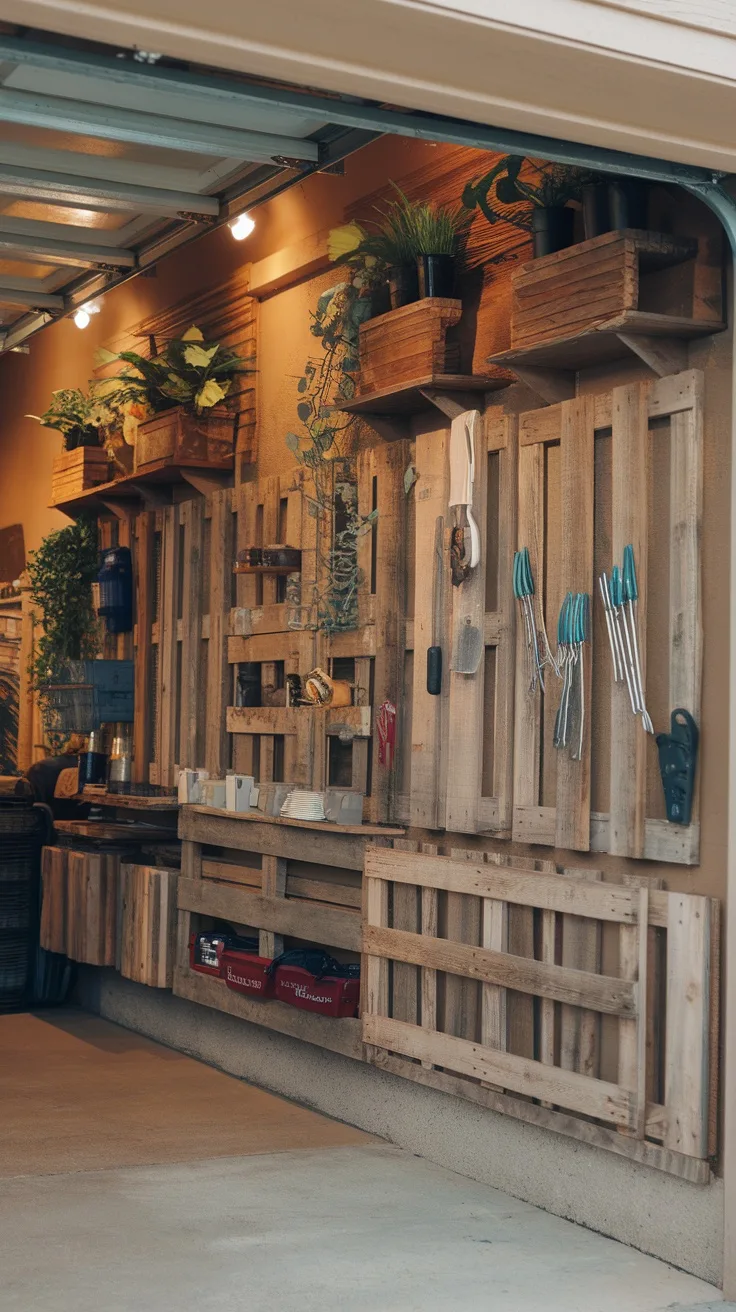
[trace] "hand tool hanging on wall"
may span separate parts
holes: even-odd
[[[615,564],[609,580],[604,571],[599,578],[599,588],[604,607],[612,657],[614,682],[626,681],[632,713],[641,716],[644,729],[650,733],[654,732],[653,725],[645,704],[639,650],[636,607],[638,600],[638,590],[633,549],[630,543],[624,550],[623,574]]]
[[[571,734],[571,729],[575,729],[575,742],[571,755],[573,760],[580,760],[582,756],[586,707],[583,650],[583,646],[589,635],[589,597],[587,593],[573,594],[569,592],[562,603],[558,621],[558,643],[557,666],[562,672],[563,686],[553,734],[553,744],[558,750],[567,747]]]
[[[656,739],[668,821],[682,825],[690,825],[691,819],[699,736],[698,728],[691,714],[683,708],[676,708],[671,715],[671,734],[658,734]]]
[[[454,511],[455,523],[452,536],[452,552],[453,584],[459,585],[480,562],[480,532],[472,510],[475,470],[475,442],[481,420],[479,411],[465,411],[452,420],[449,445],[450,479],[449,505]],[[465,548],[466,526],[468,531],[469,549]]]
[[[535,614],[535,587],[528,548],[524,547],[515,552],[513,566],[513,585],[514,595],[519,602],[525,625],[527,648],[529,652],[531,673],[529,691],[534,694],[538,683],[543,693],[545,689],[543,671],[546,665],[550,666],[559,679],[561,673],[558,663],[553,656],[546,629],[541,598],[539,604],[539,626]]]
[[[426,687],[429,694],[435,696],[440,695],[442,688],[442,649],[441,645],[442,631],[444,518],[440,516],[436,519],[433,562],[432,630],[432,644],[427,651],[427,664]]]

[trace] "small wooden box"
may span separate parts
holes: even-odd
[[[623,230],[608,233],[551,255],[525,263],[512,275],[511,348],[520,349],[538,343],[582,333],[632,312],[651,311],[687,317],[693,316],[692,294],[687,295],[693,280],[686,277],[668,278],[666,288],[660,276],[662,271],[679,265],[694,264],[698,251],[698,242],[687,238],[635,230]],[[668,290],[678,303],[666,304],[662,299]]]
[[[138,428],[135,446],[135,472],[143,472],[146,468],[163,464],[190,466],[201,466],[220,469],[232,467],[236,415],[222,408],[216,408],[200,416],[192,415],[179,406],[141,422]]]
[[[51,504],[57,505],[92,487],[107,482],[109,478],[109,464],[106,452],[103,447],[85,446],[63,453],[53,460],[52,477]]]
[[[463,305],[458,299],[426,298],[377,317],[363,324],[360,329],[360,373],[358,396],[390,388],[418,378],[439,374],[456,374],[459,370],[459,345],[447,342],[447,331],[459,322]]]

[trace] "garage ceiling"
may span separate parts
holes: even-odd
[[[309,97],[294,92],[287,106],[239,96],[236,81],[212,78],[198,86],[188,67],[164,67],[137,52],[86,50],[46,37],[43,43],[20,36],[0,36],[0,351],[12,350],[53,319],[70,312],[214,224],[222,223],[315,170],[329,168],[376,136],[375,132],[332,123],[312,106]]]
[[[205,227],[224,223],[316,171],[338,168],[340,161],[383,132],[524,154],[672,182],[712,185],[713,171],[634,155],[390,107],[353,96],[316,94],[301,88],[218,71],[136,50],[123,50],[6,25],[0,33],[0,353],[19,348],[28,337],[198,235]]]

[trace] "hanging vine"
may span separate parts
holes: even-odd
[[[46,685],[60,679],[67,661],[94,657],[99,650],[97,617],[93,606],[92,587],[99,571],[99,557],[96,520],[80,518],[77,522],[48,535],[36,552],[31,553],[27,567],[32,603],[38,608],[32,619],[42,628],[35,640],[29,672],[33,689],[37,694],[48,738],[53,748],[59,749],[70,735],[56,731],[55,720]]]
[[[293,612],[292,627],[310,626],[329,632],[354,628],[357,624],[359,572],[357,545],[359,536],[369,530],[377,512],[364,516],[359,513],[353,443],[355,420],[339,408],[354,396],[360,324],[370,317],[373,278],[366,269],[356,268],[349,271],[347,280],[321,293],[309,329],[322,347],[322,355],[309,357],[297,386],[300,397],[296,409],[302,432],[287,434],[286,444],[311,476],[311,486],[307,494],[309,513],[317,519],[317,582],[313,604],[307,615],[303,597]]]

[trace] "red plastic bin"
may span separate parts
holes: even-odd
[[[334,1017],[352,1017],[358,1014],[360,979],[347,979],[328,976],[318,980],[308,971],[300,967],[286,965],[277,967],[275,990],[276,998],[298,1008]]]
[[[265,999],[272,998],[274,994],[274,980],[266,971],[271,964],[271,959],[228,948],[222,955],[222,975],[228,987],[240,993]]]

